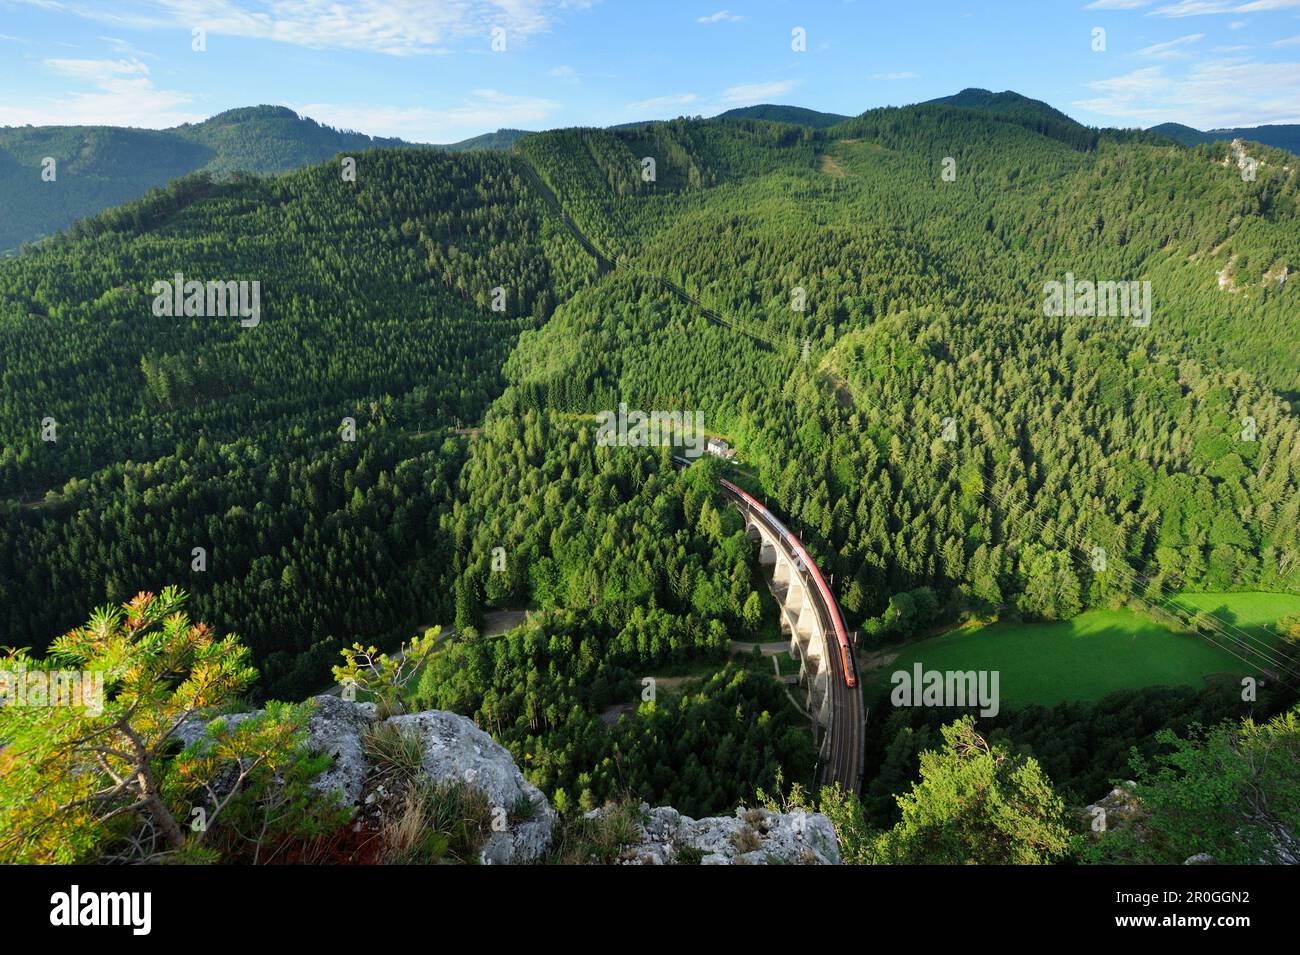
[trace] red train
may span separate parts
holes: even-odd
[[[857,683],[855,667],[852,660],[852,650],[837,602],[817,567],[797,537],[793,534],[760,503],[736,485],[725,479],[719,479],[724,488],[744,501],[746,505],[761,514],[782,536],[800,561],[807,574],[815,583],[829,612],[839,647],[845,683],[850,687],[855,687]]]

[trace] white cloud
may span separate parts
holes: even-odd
[[[1098,96],[1071,104],[1126,125],[1178,121],[1203,129],[1264,124],[1300,122],[1300,104],[1292,92],[1300,87],[1300,63],[1258,63],[1228,60],[1199,64],[1177,77],[1166,74],[1163,67],[1153,66],[1089,84]]]
[[[138,49],[126,40],[114,37],[104,36],[97,38],[109,44],[113,52],[134,57],[146,57],[154,59],[159,58],[154,54],[142,51]]]
[[[721,22],[738,22],[744,20],[743,16],[731,13],[729,10],[721,10],[707,16],[701,16],[697,18],[697,22],[703,24],[709,24]]]
[[[659,114],[672,113],[679,116],[683,108],[697,102],[698,96],[694,93],[684,93],[655,97],[645,100],[628,104],[626,108],[630,114]],[[637,118],[645,118],[644,115]]]
[[[912,72],[889,72],[887,73],[880,73],[872,74],[869,79],[875,81],[896,81],[917,78],[919,74]]]
[[[46,67],[57,73],[77,79],[92,81],[99,85],[111,82],[122,76],[148,76],[149,70],[145,64],[137,60],[77,59],[62,59],[57,58],[43,60]]]
[[[1295,36],[1274,41],[1271,45],[1275,47],[1282,47],[1300,45],[1300,35]]]
[[[681,115],[693,115],[712,116],[737,107],[754,105],[770,101],[787,93],[798,85],[797,79],[733,85],[714,95],[703,98],[694,92],[656,97],[627,105],[625,115],[616,122],[629,117],[632,121]]]
[[[1138,51],[1139,55],[1149,57],[1167,59],[1182,57],[1189,55],[1180,48],[1199,41],[1204,38],[1204,34],[1193,34],[1178,38],[1174,40],[1155,44],[1143,48]]]
[[[587,0],[353,0],[347,4],[332,0],[122,0],[112,5],[86,0],[20,0],[27,3],[72,13],[89,19],[137,29],[205,29],[210,36],[231,36],[269,40],[312,48],[347,49],[399,56],[437,53],[443,44],[473,37],[481,38],[486,47],[493,27],[505,27],[508,45],[549,29],[555,12],[589,7]]]
[[[1261,12],[1300,7],[1300,0],[1176,0],[1152,11],[1147,15],[1171,17],[1179,17],[1216,14]],[[1084,7],[1090,10],[1135,10],[1151,6],[1157,0],[1095,0]],[[1241,23],[1233,23],[1230,28],[1237,29]]]
[[[457,105],[442,109],[323,103],[291,105],[297,112],[332,126],[364,132],[372,135],[398,137],[417,142],[450,143],[501,128],[518,128],[535,129],[546,122],[561,106],[558,102],[540,97],[512,95],[493,89],[477,89]]]
[[[42,62],[46,68],[77,83],[93,86],[93,91],[74,92],[62,97],[41,97],[24,106],[0,105],[0,125],[43,125],[55,122],[62,125],[106,125],[160,128],[203,119],[202,115],[189,110],[177,110],[192,100],[187,93],[157,89],[150,78],[148,66],[139,60],[83,59],[48,59]]]
[[[1216,14],[1261,12],[1300,7],[1300,0],[1250,0],[1246,2],[1239,0],[1180,0],[1152,11],[1152,15],[1171,17],[1179,17]]]
[[[737,85],[724,90],[719,99],[727,107],[750,105],[783,95],[798,85],[796,80],[783,80],[761,83],[756,83]]]
[[[1152,15],[1157,15],[1171,17],[1179,17],[1234,12],[1235,0],[1179,0],[1179,2],[1161,7],[1155,10]]]

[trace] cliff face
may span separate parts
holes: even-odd
[[[524,778],[508,751],[467,718],[445,711],[427,711],[390,717],[386,721],[418,741],[422,752],[419,772],[433,785],[459,783],[483,793],[495,821],[478,854],[483,864],[533,864],[551,859],[560,828],[559,818],[542,792]],[[690,819],[670,807],[653,808],[643,804],[639,810],[620,809],[619,842],[611,856],[621,864],[701,863],[706,864],[839,864],[839,852],[831,822],[820,814],[800,813],[781,814],[761,809],[739,809],[734,816]],[[328,754],[333,764],[312,783],[322,794],[335,792],[344,803],[363,811],[372,796],[376,772],[364,745],[365,734],[380,723],[373,704],[348,702],[333,696],[319,696],[308,724],[308,742],[312,749]],[[203,736],[204,724],[191,721],[176,733],[186,745]],[[598,826],[616,810],[599,809],[584,816],[585,822]],[[226,718],[227,722],[248,718],[246,714]]]
[[[798,812],[783,814],[760,808],[739,808],[732,817],[708,817],[697,820],[682,815],[670,807],[652,808],[642,803],[634,823],[635,836],[620,847],[617,863],[627,865],[691,864],[721,865],[809,864],[818,865],[840,864],[840,853],[834,830],[829,820],[820,814]],[[600,819],[609,815],[612,810],[594,810],[587,818]]]

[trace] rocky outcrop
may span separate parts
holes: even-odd
[[[332,759],[331,766],[313,781],[313,786],[324,793],[339,792],[343,805],[354,805],[360,798],[369,767],[363,743],[363,735],[377,717],[375,704],[348,702],[333,696],[326,695],[314,698],[315,708],[308,722],[308,745],[312,750],[329,754]]]
[[[840,863],[839,847],[832,824],[822,814],[797,812],[783,814],[759,808],[737,810],[735,816],[692,819],[669,807],[652,808],[642,803],[637,830],[638,839],[623,846],[619,855],[619,864],[671,864],[738,865],[793,864],[835,865]],[[610,810],[598,809],[586,814],[588,819],[599,820],[606,817]]]
[[[1108,832],[1124,831],[1140,842],[1145,842],[1149,835],[1145,824],[1149,812],[1135,793],[1136,785],[1132,780],[1116,785],[1105,797],[1083,809],[1083,818],[1090,823],[1092,837],[1096,839]],[[1262,856],[1254,860],[1255,864],[1268,865],[1282,864],[1293,865],[1300,864],[1300,840],[1295,839],[1284,827],[1274,826],[1268,829],[1268,839]],[[1183,865],[1213,865],[1219,862],[1212,854],[1201,851],[1184,858]],[[1246,840],[1252,835],[1243,829],[1237,833],[1239,839]],[[1261,821],[1253,818],[1251,822],[1258,825]]]
[[[1140,823],[1145,814],[1143,807],[1134,794],[1136,783],[1128,781],[1116,786],[1104,797],[1096,802],[1085,807],[1084,816],[1093,833],[1100,833],[1116,829],[1129,829]]]
[[[441,710],[393,716],[385,720],[420,741],[422,774],[433,784],[462,783],[484,794],[495,820],[478,856],[483,864],[528,864],[546,860],[555,840],[558,817],[544,794],[524,777],[509,752],[469,719]],[[833,827],[823,815],[810,813],[777,813],[762,809],[739,809],[734,816],[692,819],[671,808],[642,806],[636,815],[635,838],[620,848],[618,861],[625,864],[767,864],[778,863],[839,864],[839,851]],[[365,751],[365,736],[378,720],[375,706],[328,695],[315,697],[307,725],[308,747],[331,757],[331,765],[311,784],[323,794],[336,792],[345,804],[364,808],[373,802],[376,770]],[[206,724],[192,719],[174,733],[186,746],[202,740]],[[237,724],[256,714],[248,713],[222,717],[228,725]],[[597,810],[586,817],[595,821],[611,810]]]
[[[499,818],[509,820],[508,824],[492,832],[479,855],[484,864],[515,864],[539,861],[549,849],[556,816],[544,794],[535,786],[525,780],[508,751],[470,720],[448,712],[426,711],[389,718],[389,722],[418,737],[423,745],[422,769],[429,778],[438,782],[461,781],[483,792]]]
[[[327,695],[313,698],[314,708],[307,724],[307,743],[311,750],[331,755],[332,764],[313,781],[312,786],[323,794],[337,792],[343,805],[354,805],[360,798],[368,768],[362,737],[376,717],[375,704],[346,702],[336,697]],[[186,747],[203,739],[208,722],[191,718],[182,723],[172,734]],[[220,719],[232,729],[263,711],[225,715]]]

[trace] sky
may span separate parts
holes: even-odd
[[[916,102],[975,87],[1019,92],[1050,103],[1087,125],[1134,127],[1173,121],[1201,128],[1300,122],[1300,0],[697,0],[0,0],[0,125],[103,124],[161,128],[203,119],[228,108],[261,104],[285,105],[331,126],[422,142],[451,142],[504,127],[532,130],[717,113],[736,106],[775,102],[853,115],[875,107]]]

